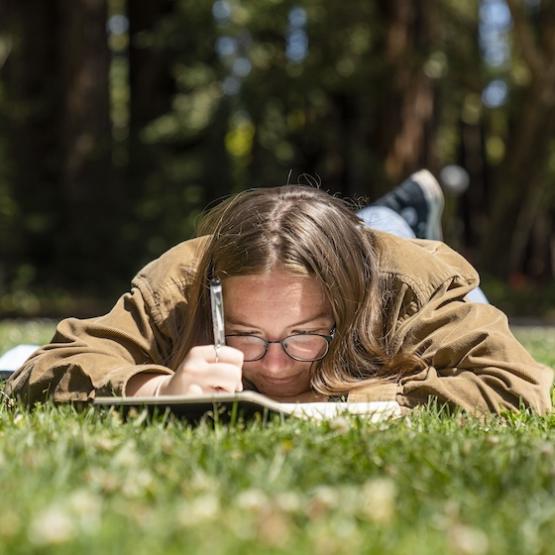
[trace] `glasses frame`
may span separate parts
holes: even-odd
[[[316,362],[321,360],[329,353],[329,346],[335,335],[335,328],[332,328],[329,335],[314,333],[291,334],[279,340],[268,340],[253,334],[225,334],[226,339],[229,337],[255,337],[264,343],[264,350],[262,355],[256,359],[246,360],[244,362],[255,362],[263,359],[266,355],[270,344],[279,343],[281,346],[284,353],[290,358],[299,362]],[[302,336],[306,336],[306,335],[323,337],[326,341],[326,349],[323,355],[317,358],[308,360],[306,359],[300,359],[295,357],[288,353],[285,347],[284,342],[293,337]]]

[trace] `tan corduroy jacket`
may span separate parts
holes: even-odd
[[[550,390],[554,374],[551,369],[536,362],[510,333],[506,316],[494,307],[464,301],[465,295],[478,285],[478,274],[463,258],[441,242],[401,239],[385,233],[374,232],[377,240],[379,275],[389,295],[385,331],[392,334],[399,347],[417,351],[428,367],[414,375],[401,378],[397,383],[377,384],[352,390],[348,400],[396,400],[403,407],[412,408],[434,397],[453,406],[459,406],[471,412],[498,412],[525,406],[540,414],[551,411]],[[131,291],[123,295],[107,315],[83,320],[69,318],[61,322],[51,343],[38,350],[7,382],[6,392],[31,403],[50,397],[56,401],[89,400],[98,395],[124,395],[127,380],[139,372],[150,371],[171,374],[171,370],[164,365],[179,341],[179,332],[194,300],[186,297],[205,239],[199,238],[179,244],[148,265],[133,279]]]

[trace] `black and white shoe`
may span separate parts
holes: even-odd
[[[372,204],[379,206],[385,206],[393,210],[403,217],[415,234],[417,238],[437,240],[442,240],[441,218],[444,206],[444,198],[442,190],[438,182],[428,170],[423,169],[413,174],[392,191]]]

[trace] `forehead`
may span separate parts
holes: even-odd
[[[311,276],[294,274],[284,270],[275,269],[263,274],[228,277],[223,282],[226,319],[235,320],[240,320],[255,324],[255,320],[279,319],[281,323],[291,322],[296,323],[308,318],[331,314],[331,309],[320,284],[317,279]]]

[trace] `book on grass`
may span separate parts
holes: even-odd
[[[248,390],[239,393],[231,394],[222,393],[191,396],[131,397],[97,397],[93,405],[100,407],[120,407],[125,414],[132,408],[140,409],[146,408],[151,412],[168,410],[177,416],[193,421],[197,421],[207,414],[217,415],[225,419],[232,418],[236,415],[245,418],[250,418],[257,414],[278,414],[308,419],[331,419],[344,414],[355,414],[362,415],[374,422],[401,416],[401,409],[395,401],[366,402],[331,402],[285,403],[275,401],[257,392]],[[0,356],[0,380],[8,378],[39,346],[27,344],[17,346]]]
[[[401,411],[399,404],[394,401],[352,402],[328,402],[286,403],[275,401],[259,393],[252,391],[244,391],[235,394],[220,393],[189,396],[129,397],[97,397],[94,401],[95,406],[105,408],[120,408],[126,413],[131,409],[147,409],[151,412],[163,412],[168,411],[179,417],[193,421],[197,421],[205,415],[210,414],[226,419],[238,417],[250,418],[257,414],[265,415],[272,414],[319,420],[332,419],[342,415],[361,415],[373,422],[400,417]]]

